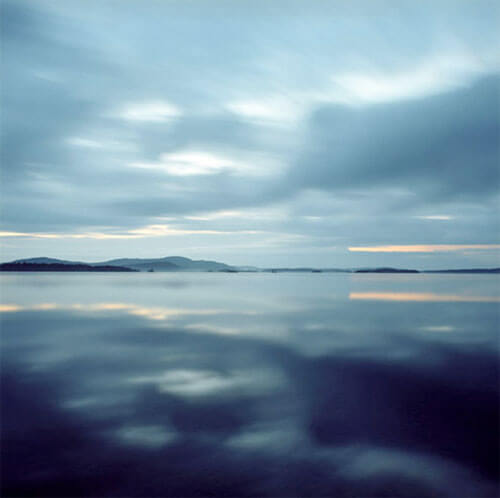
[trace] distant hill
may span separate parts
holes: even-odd
[[[87,264],[87,263],[65,260],[58,259],[45,257],[36,257],[34,258],[21,259],[13,261],[12,263],[23,263],[44,264]]]
[[[49,263],[11,262],[13,263],[6,263],[0,264],[0,271],[25,272],[133,272],[137,270],[129,268],[118,266],[103,265],[98,267],[85,264],[71,264]]]
[[[117,265],[124,266],[141,271],[146,271],[150,269],[161,272],[164,271],[213,271],[238,270],[236,268],[226,264],[214,261],[198,260],[192,260],[188,258],[177,256],[144,259],[138,258],[127,258],[111,260],[94,264],[94,266],[111,265]]]
[[[351,269],[326,268],[299,267],[294,268],[280,267],[274,268],[267,268],[260,271],[275,273],[324,273],[322,272],[329,273],[351,273]]]
[[[354,273],[421,273],[417,270],[413,269],[399,269],[387,267],[381,267],[383,268],[363,269],[359,269],[354,271]]]
[[[345,269],[337,268],[293,267],[282,267],[260,268],[252,266],[234,266],[211,260],[193,260],[187,257],[175,256],[158,258],[122,258],[94,263],[79,262],[45,257],[39,257],[15,260],[1,265],[0,271],[124,271],[131,270],[147,272],[147,271],[162,272],[184,272],[188,271],[233,273],[242,272],[297,273],[330,273],[334,272],[349,273],[377,273],[404,274],[427,273],[458,274],[500,274],[500,268],[443,269],[439,270],[421,270],[387,267]],[[10,270],[8,265],[21,265],[44,265],[43,269],[33,270],[26,266],[21,269],[17,266],[15,270]],[[55,266],[49,270],[46,265],[56,265],[65,266],[60,270]],[[83,267],[95,268],[95,270],[83,269]],[[79,267],[70,270],[69,267]]]
[[[123,267],[139,271],[147,271],[152,269],[156,272],[179,271],[221,271],[238,270],[238,268],[220,262],[205,260],[193,260],[185,257],[175,256],[170,257],[156,258],[123,258],[94,263],[87,263],[63,260],[54,258],[40,257],[16,260],[8,264],[49,264],[72,265],[84,265],[101,268],[106,266],[119,267]]]
[[[293,273],[302,272],[309,273],[318,272],[322,272],[322,270],[321,269],[309,268],[297,267],[299,268],[269,268],[264,270],[265,272],[278,273],[286,272],[286,273],[290,272]]]
[[[147,271],[151,269],[155,271],[177,271],[182,270],[177,265],[161,259],[149,259],[127,258],[122,258],[103,262],[95,263],[92,265],[98,267],[113,265],[111,266],[124,266],[139,271]]]

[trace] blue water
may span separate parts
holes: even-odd
[[[493,275],[215,274],[211,273],[65,274],[1,274],[2,496],[149,496],[184,496],[485,497],[498,495],[499,465],[499,335],[500,277]]]

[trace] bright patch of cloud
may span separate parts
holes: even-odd
[[[260,393],[263,385],[270,390],[278,386],[282,380],[278,374],[272,371],[251,372],[251,376],[247,371],[235,371],[222,374],[218,372],[210,370],[195,370],[180,369],[167,371],[160,375],[145,377],[137,377],[129,380],[133,383],[156,384],[159,391],[189,397],[204,396],[235,391],[253,392],[257,389]]]
[[[231,112],[247,120],[259,123],[264,122],[268,124],[292,124],[299,120],[303,115],[304,107],[298,100],[285,98],[280,96],[268,96],[260,99],[250,100],[239,100],[230,102],[226,104],[226,108]]]
[[[174,176],[184,176],[207,175],[216,174],[225,171],[248,172],[255,171],[252,167],[246,163],[224,156],[205,151],[193,150],[188,150],[179,152],[161,154],[159,162],[137,162],[129,163],[129,166],[137,168],[159,170]]]
[[[212,235],[234,233],[215,230],[205,230],[189,229],[173,228],[167,225],[149,225],[142,228],[134,229],[127,231],[127,233],[138,236],[147,237],[152,237],[174,235],[208,234]],[[244,233],[256,233],[258,232],[246,231]],[[241,231],[238,231],[238,233],[242,233]]]
[[[446,54],[430,57],[422,63],[408,70],[395,73],[385,73],[378,71],[343,73],[332,77],[331,79],[338,91],[337,100],[348,104],[371,103],[383,102],[422,97],[450,90],[468,84],[476,76],[488,70],[491,64],[483,62],[473,55],[466,53],[458,53],[456,54]]]
[[[499,65],[497,60],[492,57],[479,58],[474,54],[457,50],[457,52],[430,56],[408,69],[390,72],[369,66],[362,70],[343,72],[331,76],[326,83],[320,83],[315,89],[287,90],[286,95],[274,94],[264,95],[258,98],[247,98],[231,101],[225,104],[226,109],[246,120],[259,124],[282,125],[295,125],[317,106],[326,103],[337,103],[347,105],[361,105],[424,97],[468,85],[478,76],[494,71]]]
[[[178,117],[182,114],[181,109],[166,101],[157,100],[155,101],[150,101],[128,104],[119,112],[119,116],[123,119],[130,121],[147,122],[165,122]]]
[[[472,244],[468,245],[464,244],[458,244],[454,245],[396,245],[372,246],[348,247],[349,251],[354,252],[388,253],[423,253],[444,252],[470,250],[495,250],[500,249],[500,244]]]
[[[210,213],[192,216],[184,216],[185,219],[195,221],[210,221],[219,219],[230,218],[238,218],[244,216],[244,214],[242,211],[228,210],[223,210],[219,211],[215,211]]]
[[[451,220],[454,218],[452,216],[446,215],[428,215],[426,216],[415,216],[415,218],[420,219],[429,220],[433,220],[446,221]]]

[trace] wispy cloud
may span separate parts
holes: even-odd
[[[253,230],[235,230],[231,231],[215,230],[174,228],[167,225],[156,224],[116,233],[96,232],[74,233],[47,233],[25,232],[14,232],[0,231],[0,237],[10,237],[51,239],[131,239],[155,237],[194,235],[222,235],[245,234],[256,234],[260,232]]]
[[[182,112],[178,107],[166,101],[160,100],[150,101],[138,102],[127,104],[117,113],[119,117],[125,120],[132,121],[144,122],[163,123],[177,117],[181,116]]]
[[[448,215],[425,215],[421,216],[415,216],[415,218],[420,219],[429,220],[444,221],[448,221],[453,219],[455,217]]]
[[[392,245],[368,246],[348,247],[349,251],[354,252],[388,253],[423,253],[446,252],[473,250],[496,250],[500,249],[500,244],[438,244],[436,245]]]
[[[135,235],[103,233],[92,232],[86,233],[47,233],[25,232],[14,232],[0,231],[0,237],[17,237],[22,238],[45,239],[121,239],[125,239],[139,237]]]
[[[251,173],[255,171],[254,167],[244,161],[223,155],[201,150],[182,150],[177,152],[161,154],[158,161],[152,162],[135,162],[129,163],[129,166],[136,168],[162,171],[173,176],[186,176],[209,175],[220,173],[225,171],[243,173]]]
[[[302,95],[297,95],[286,98],[281,94],[264,96],[259,99],[252,99],[232,101],[226,104],[226,108],[231,112],[251,122],[274,125],[295,125],[300,119],[304,117],[307,106],[314,102],[314,99],[306,98]]]
[[[420,64],[412,65],[408,69],[390,72],[371,71],[346,73],[333,76],[332,81],[340,92],[337,92],[337,99],[346,103],[355,104],[385,102],[424,97],[466,85],[479,74],[489,72],[498,64],[494,58],[489,57],[484,60],[479,59],[476,55],[466,51],[458,51],[454,53],[438,54],[424,59]]]

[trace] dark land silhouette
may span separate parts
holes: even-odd
[[[355,273],[421,273],[417,270],[413,269],[401,269],[386,267],[382,267],[384,268],[365,269],[361,269],[355,270]]]
[[[237,266],[209,260],[193,260],[189,258],[177,256],[170,256],[161,258],[122,258],[93,263],[65,260],[43,257],[21,259],[0,264],[0,271],[130,271],[153,272],[184,272],[188,271],[233,273],[246,272],[257,272],[280,273],[286,272],[301,273],[390,273],[395,274],[399,273],[410,274],[424,273],[475,274],[500,274],[500,268],[439,269],[435,270],[423,270],[388,267],[358,268],[327,268],[305,267],[279,267],[261,268],[250,266]]]
[[[18,263],[8,263],[0,264],[0,271],[31,272],[112,272],[136,272],[137,270],[125,267],[108,265],[96,267],[84,264],[37,263],[25,263],[22,262]]]

